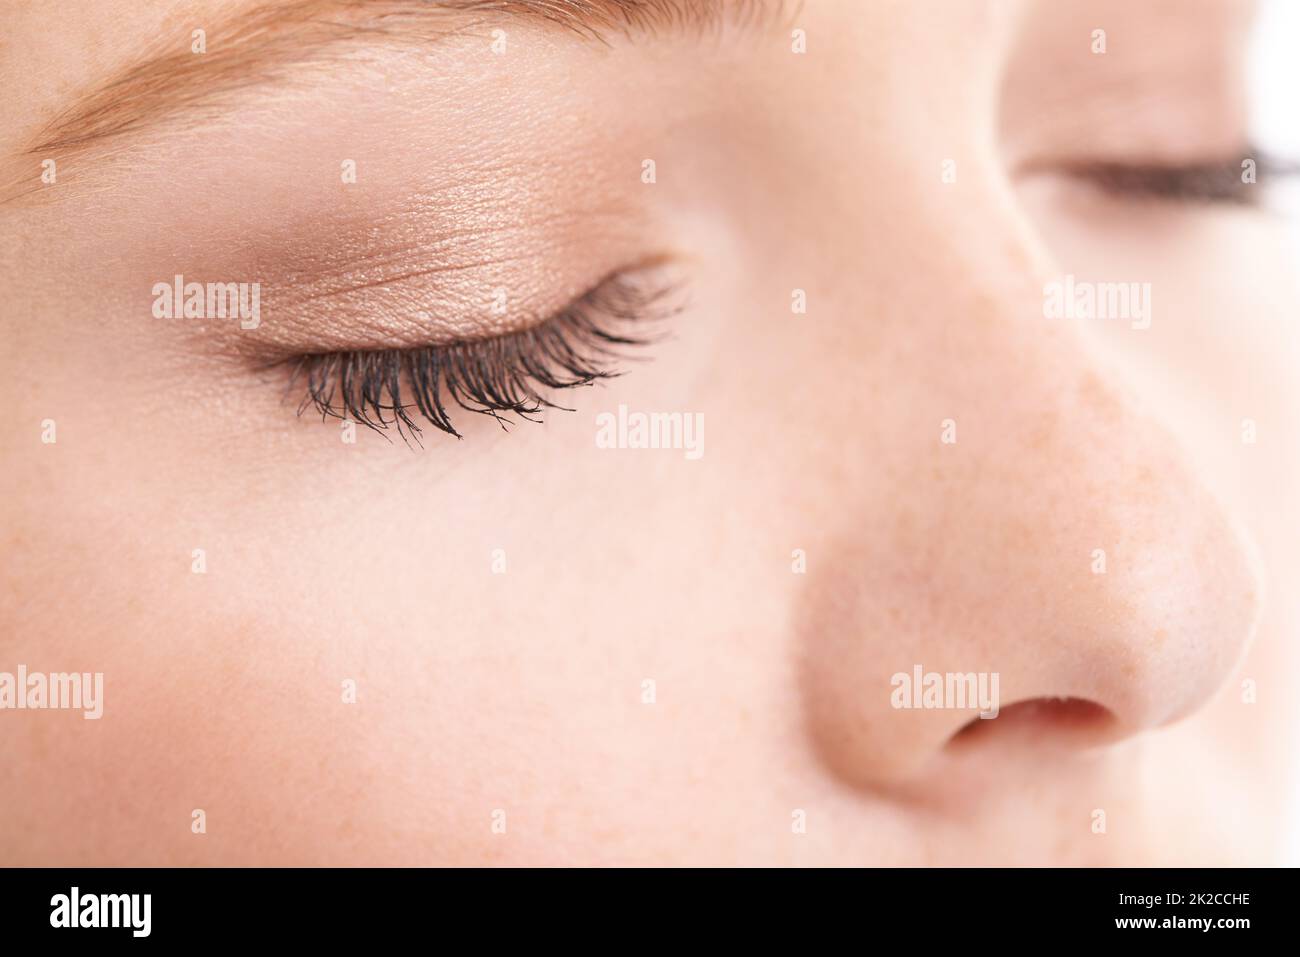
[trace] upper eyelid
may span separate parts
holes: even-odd
[[[598,232],[606,240],[602,249],[593,252],[586,239],[579,248],[584,255],[559,259],[552,255],[518,254],[443,269],[411,265],[409,253],[394,257],[385,253],[379,266],[367,265],[359,272],[370,277],[367,281],[352,281],[351,272],[340,276],[331,264],[308,281],[284,273],[263,287],[261,324],[250,332],[233,325],[219,325],[219,351],[264,364],[302,355],[446,346],[521,332],[548,320],[607,286],[613,276],[647,276],[669,267],[676,255],[665,253],[635,256],[630,233]],[[378,274],[390,265],[394,272]]]
[[[402,342],[357,346],[350,340],[336,344],[288,345],[263,363],[262,367],[270,367],[306,356],[321,356],[344,353],[367,353],[408,352],[431,348],[447,348],[524,334],[586,303],[592,303],[599,309],[611,309],[615,300],[608,294],[610,290],[624,290],[628,299],[648,307],[662,300],[679,287],[677,282],[665,279],[655,282],[641,283],[635,278],[665,268],[671,260],[666,257],[653,257],[611,270],[543,315],[523,315],[508,308],[502,316],[510,316],[509,322],[496,326],[469,329],[456,333],[443,326],[432,327],[424,334]]]

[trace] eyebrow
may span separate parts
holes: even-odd
[[[76,158],[164,119],[217,102],[223,94],[276,80],[286,67],[307,61],[327,48],[350,41],[433,42],[505,19],[518,18],[565,30],[586,41],[608,44],[616,37],[673,34],[716,27],[726,20],[752,22],[784,5],[778,0],[281,0],[256,6],[207,26],[197,21],[195,27],[204,29],[205,52],[192,51],[192,34],[186,34],[125,67],[57,113],[20,154]]]

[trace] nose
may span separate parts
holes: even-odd
[[[837,450],[857,481],[840,484],[826,519],[836,525],[798,608],[801,687],[810,734],[823,761],[840,777],[862,787],[885,786],[943,767],[944,757],[972,749],[1007,758],[1101,746],[1187,716],[1214,695],[1245,648],[1258,614],[1259,590],[1251,548],[1200,479],[1175,437],[1093,350],[1083,324],[1044,318],[1044,287],[1049,277],[1030,252],[963,249],[936,232],[934,243],[948,243],[944,278],[927,289],[892,289],[907,310],[883,308],[870,322],[871,345],[845,363],[888,352],[881,344],[906,341],[886,375],[895,393],[880,399],[869,441],[846,438]],[[841,436],[864,435],[844,422]]]

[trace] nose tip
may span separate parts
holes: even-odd
[[[1261,587],[1252,550],[1167,433],[1112,396],[1102,417],[1091,402],[1052,409],[1053,420],[1071,425],[1054,433],[1037,427],[989,430],[964,451],[920,472],[934,479],[900,484],[889,500],[889,515],[872,514],[873,536],[841,536],[826,567],[836,570],[808,593],[799,627],[804,656],[801,680],[809,732],[825,765],[855,786],[874,787],[912,779],[954,754],[1029,759],[1043,748],[1064,752],[1097,748],[1185,717],[1207,702],[1226,679],[1251,637],[1260,611]],[[926,675],[996,675],[1000,699],[996,717],[980,718],[970,701],[902,706],[891,700],[891,677],[916,670]],[[1084,392],[1098,387],[1092,376]]]
[[[1224,682],[1252,639],[1261,610],[1262,583],[1254,548],[1240,530],[1231,525],[1218,503],[1181,466],[1169,463],[1161,474],[1167,477],[1168,489],[1153,491],[1114,550],[1115,562],[1102,574],[1094,574],[1082,590],[1086,596],[1064,637],[1068,654],[1036,675],[1036,682],[1046,694],[1068,694],[1093,703],[1112,716],[1111,738],[1119,738],[1177,721],[1204,707]]]

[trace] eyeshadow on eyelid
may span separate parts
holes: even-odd
[[[613,211],[556,215],[544,220],[523,217],[508,225],[495,213],[447,228],[442,221],[427,222],[422,216],[381,220],[375,225],[354,224],[333,237],[282,230],[277,239],[227,255],[196,257],[198,264],[174,263],[190,282],[258,281],[261,289],[261,320],[255,328],[216,324],[188,331],[207,340],[203,347],[266,359],[336,349],[371,349],[428,346],[516,331],[546,319],[616,270],[639,266],[658,257],[647,237],[645,218]],[[141,291],[172,278],[171,264],[152,269]]]

